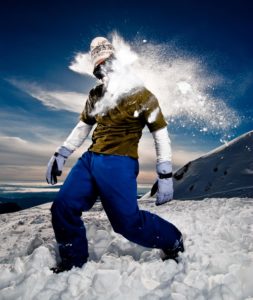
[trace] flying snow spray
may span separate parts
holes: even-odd
[[[147,40],[130,44],[123,40],[117,33],[112,36],[112,44],[115,50],[115,55],[116,59],[113,64],[113,71],[109,76],[107,91],[101,104],[94,113],[102,113],[116,105],[120,95],[123,93],[129,93],[139,87],[144,86],[152,92],[157,97],[163,113],[169,124],[188,129],[191,128],[205,134],[218,134],[222,136],[221,142],[223,142],[230,138],[229,131],[237,127],[240,122],[239,116],[221,99],[216,98],[212,96],[210,90],[214,89],[223,79],[216,75],[210,75],[198,59],[181,54],[177,49],[167,44],[155,44],[147,42]],[[71,64],[69,69],[79,73],[92,76],[93,68],[90,57],[90,53],[78,53]]]

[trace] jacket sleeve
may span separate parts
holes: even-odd
[[[85,104],[84,110],[82,112],[80,116],[80,120],[85,123],[92,126],[96,123],[96,120],[94,115],[92,115],[92,112],[94,108],[94,100],[92,96],[92,94],[90,91],[89,96]]]

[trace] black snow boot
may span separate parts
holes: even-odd
[[[55,272],[56,274],[71,270],[71,268],[68,268],[62,264],[60,264],[55,267],[50,268],[51,272],[52,270],[54,274]]]
[[[50,270],[57,274],[63,272],[71,270],[74,267],[82,267],[80,266],[75,264],[71,264],[68,260],[62,260],[61,262],[56,265],[56,267],[54,267],[50,268]]]
[[[178,242],[176,246],[172,249],[162,249],[161,252],[161,259],[164,261],[170,259],[171,259],[175,260],[178,264],[179,260],[179,252],[184,252],[184,248],[183,239],[181,236],[181,238]]]

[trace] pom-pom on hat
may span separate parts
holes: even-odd
[[[92,62],[95,68],[101,63],[115,53],[113,52],[115,51],[113,46],[106,38],[102,37],[97,37],[93,39],[90,46],[90,53]]]

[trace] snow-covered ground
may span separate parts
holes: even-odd
[[[200,201],[173,201],[166,205],[155,207],[153,199],[140,200],[140,207],[156,213],[177,225],[184,234],[186,251],[181,256],[181,261],[178,265],[173,260],[161,261],[159,255],[159,250],[143,248],[128,241],[113,231],[99,203],[89,212],[83,215],[87,228],[90,253],[90,261],[81,269],[73,269],[68,272],[53,274],[50,268],[55,265],[58,258],[56,245],[50,222],[50,203],[11,214],[0,215],[1,236],[0,241],[0,299],[18,299],[23,300],[38,299],[128,299],[172,299],[176,300],[191,299],[253,299],[253,199],[244,198],[218,199],[213,198]]]

